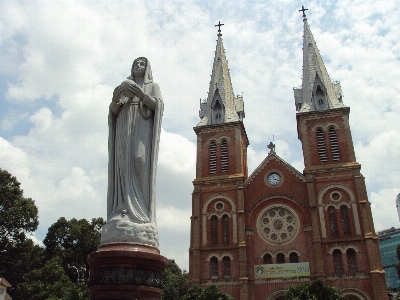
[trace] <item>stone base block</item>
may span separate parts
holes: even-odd
[[[159,250],[154,247],[145,245],[130,243],[110,243],[99,246],[99,250],[88,255],[87,260],[90,269],[89,282],[89,296],[90,300],[121,300],[125,299],[134,300],[155,300],[161,299],[162,275],[168,263],[167,259],[159,254]]]

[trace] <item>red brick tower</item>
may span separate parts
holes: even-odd
[[[246,256],[245,249],[241,247],[240,241],[244,241],[244,206],[243,184],[247,177],[247,152],[248,140],[242,120],[244,116],[243,101],[242,97],[235,97],[233,91],[221,33],[219,31],[209,90],[208,98],[200,103],[200,116],[201,120],[194,129],[197,135],[197,153],[196,176],[192,198],[191,237],[189,256],[190,282],[194,284],[208,284],[214,282],[221,286],[226,285],[225,289],[235,296],[239,291],[239,287],[231,282],[238,282],[240,277],[246,277]]]
[[[249,144],[242,120],[244,116],[243,99],[234,96],[221,36],[219,32],[208,98],[200,103],[200,121],[194,129],[197,135],[197,155],[196,176],[192,198],[191,241],[189,253],[189,274],[191,284],[209,285],[214,283],[237,300],[283,300],[284,292],[287,287],[320,278],[342,290],[345,296],[352,300],[384,300],[387,294],[385,279],[364,180],[360,172],[361,166],[356,161],[349,123],[349,108],[343,104],[340,82],[331,82],[304,14],[303,65],[303,87],[294,89],[298,136],[302,144],[305,168],[302,174],[276,155],[274,144],[270,144],[270,153],[251,175],[247,175],[247,160],[246,149]]]
[[[368,292],[372,299],[385,299],[387,295],[385,279],[378,246],[378,238],[375,231],[365,185],[364,178],[360,172],[361,166],[356,160],[349,124],[349,115],[350,109],[343,104],[341,87],[339,82],[331,82],[307,22],[304,15],[303,56],[303,79],[302,88],[294,90],[297,112],[297,122],[298,136],[302,144],[305,168],[303,173],[306,178],[311,214],[313,250],[316,262],[316,277],[327,280],[330,284],[340,286],[348,290],[354,287]]]

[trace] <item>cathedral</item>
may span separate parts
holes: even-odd
[[[277,155],[273,143],[269,145],[270,152],[252,174],[248,174],[247,159],[247,149],[249,142],[243,122],[245,115],[243,98],[234,95],[220,29],[219,31],[207,101],[200,102],[200,121],[194,128],[197,138],[196,177],[193,182],[191,229],[189,256],[189,283],[204,286],[215,284],[222,290],[236,299],[245,300],[282,300],[287,287],[318,279],[324,280],[329,285],[339,288],[349,300],[378,300],[387,299],[387,289],[369,202],[363,176],[360,172],[361,166],[356,160],[349,122],[350,109],[343,102],[340,83],[331,81],[310,29],[303,7],[303,66],[302,87],[294,89],[298,138],[301,142],[305,168],[301,173]]]

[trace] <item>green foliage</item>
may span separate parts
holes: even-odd
[[[23,280],[23,275],[36,267],[42,267],[43,249],[35,244],[27,237],[27,233],[32,232],[37,229],[38,223],[38,210],[33,199],[23,197],[23,191],[20,187],[18,180],[7,171],[0,169],[0,277],[5,277],[14,287]],[[13,297],[13,290],[8,291]]]
[[[304,283],[300,285],[296,286],[290,286],[285,292],[285,300],[342,300],[346,300],[347,298],[343,296],[340,290],[334,287],[329,286],[322,280],[315,280],[308,283]]]
[[[186,293],[188,289],[187,276],[186,270],[182,272],[178,265],[177,265],[173,259],[168,261],[169,263],[166,268],[163,277],[163,291],[162,300],[174,300],[181,299]]]
[[[163,292],[162,299],[165,300],[234,300],[231,297],[219,290],[216,285],[212,285],[206,288],[203,288],[197,285],[195,285],[189,289],[188,286],[188,275],[186,271],[182,272],[178,265],[176,264],[174,260],[169,260],[169,263],[164,273],[163,282]]]
[[[58,255],[62,260],[62,264],[65,268],[69,265],[74,265],[77,267],[81,267],[86,266],[86,256],[92,252],[96,251],[100,244],[100,229],[105,223],[104,218],[94,218],[90,223],[85,219],[78,220],[74,218],[68,221],[63,217],[59,219],[49,227],[47,235],[43,241],[46,247],[45,252],[47,260]]]
[[[23,281],[23,276],[30,271],[36,268],[43,267],[44,251],[40,246],[34,244],[32,240],[26,238],[26,240],[13,247],[8,247],[7,250],[1,253],[0,264],[0,276],[4,276],[14,287]],[[10,292],[11,296],[13,293],[11,290]]]
[[[88,286],[86,285],[78,285],[74,284],[71,288],[67,289],[64,291],[64,295],[61,300],[89,300]]]
[[[38,220],[38,210],[34,201],[30,198],[23,198],[23,191],[20,187],[20,184],[14,175],[13,177],[8,171],[0,169],[0,248],[2,251],[11,247],[13,247],[26,240],[26,232],[32,232],[36,230],[39,223]]]
[[[24,276],[25,281],[19,284],[16,291],[16,297],[20,299],[41,300],[54,298],[59,299],[63,297],[66,290],[70,289],[73,285],[72,283],[66,274],[61,264],[62,262],[58,256],[45,263],[44,267],[37,269],[31,271]]]
[[[212,285],[205,288],[200,287],[197,285],[195,285],[189,289],[187,294],[181,299],[184,300],[233,300],[233,298],[221,291],[219,289],[216,285]]]

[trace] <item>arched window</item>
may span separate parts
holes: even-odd
[[[228,144],[226,139],[223,139],[221,142],[221,171],[224,172],[228,172],[229,167],[228,154]]]
[[[223,243],[225,244],[229,244],[230,240],[229,222],[229,218],[228,215],[223,215],[222,220],[222,233]]]
[[[331,150],[332,158],[333,161],[337,161],[340,160],[340,154],[337,137],[336,131],[334,126],[330,126],[328,129],[329,138],[330,142],[330,146]]]
[[[212,216],[211,219],[211,244],[213,245],[217,245],[218,243],[218,220],[217,216]]]
[[[279,253],[278,255],[277,253],[277,263],[280,264],[284,264],[285,262],[285,257],[283,253]]]
[[[342,254],[340,250],[334,250],[333,253],[333,257],[334,269],[335,273],[342,273],[343,271],[343,269]]]
[[[346,205],[342,205],[340,208],[341,216],[343,231],[344,235],[351,235],[351,231],[349,217],[348,208]]]
[[[332,206],[328,208],[329,223],[331,235],[334,237],[337,237],[338,235],[337,221],[336,214],[336,209]]]
[[[327,155],[326,148],[325,137],[324,133],[321,128],[318,128],[316,131],[316,135],[318,151],[319,155],[320,162],[327,162]]]
[[[224,278],[231,278],[231,262],[230,257],[226,256],[224,257],[223,258],[223,274]]]
[[[217,170],[217,160],[216,149],[216,145],[215,141],[211,141],[210,143],[209,152],[209,160],[210,170],[210,174],[215,174]]]
[[[347,255],[347,260],[348,264],[349,272],[353,272],[351,273],[357,272],[357,271],[356,253],[354,249],[348,249],[346,253]]]
[[[265,254],[263,257],[264,264],[272,264],[272,256],[269,254]]]
[[[210,273],[211,279],[218,279],[218,259],[216,257],[212,257],[210,260]]]
[[[297,253],[295,252],[291,252],[293,253],[290,253],[289,257],[290,263],[297,263],[299,262],[299,258]]]

